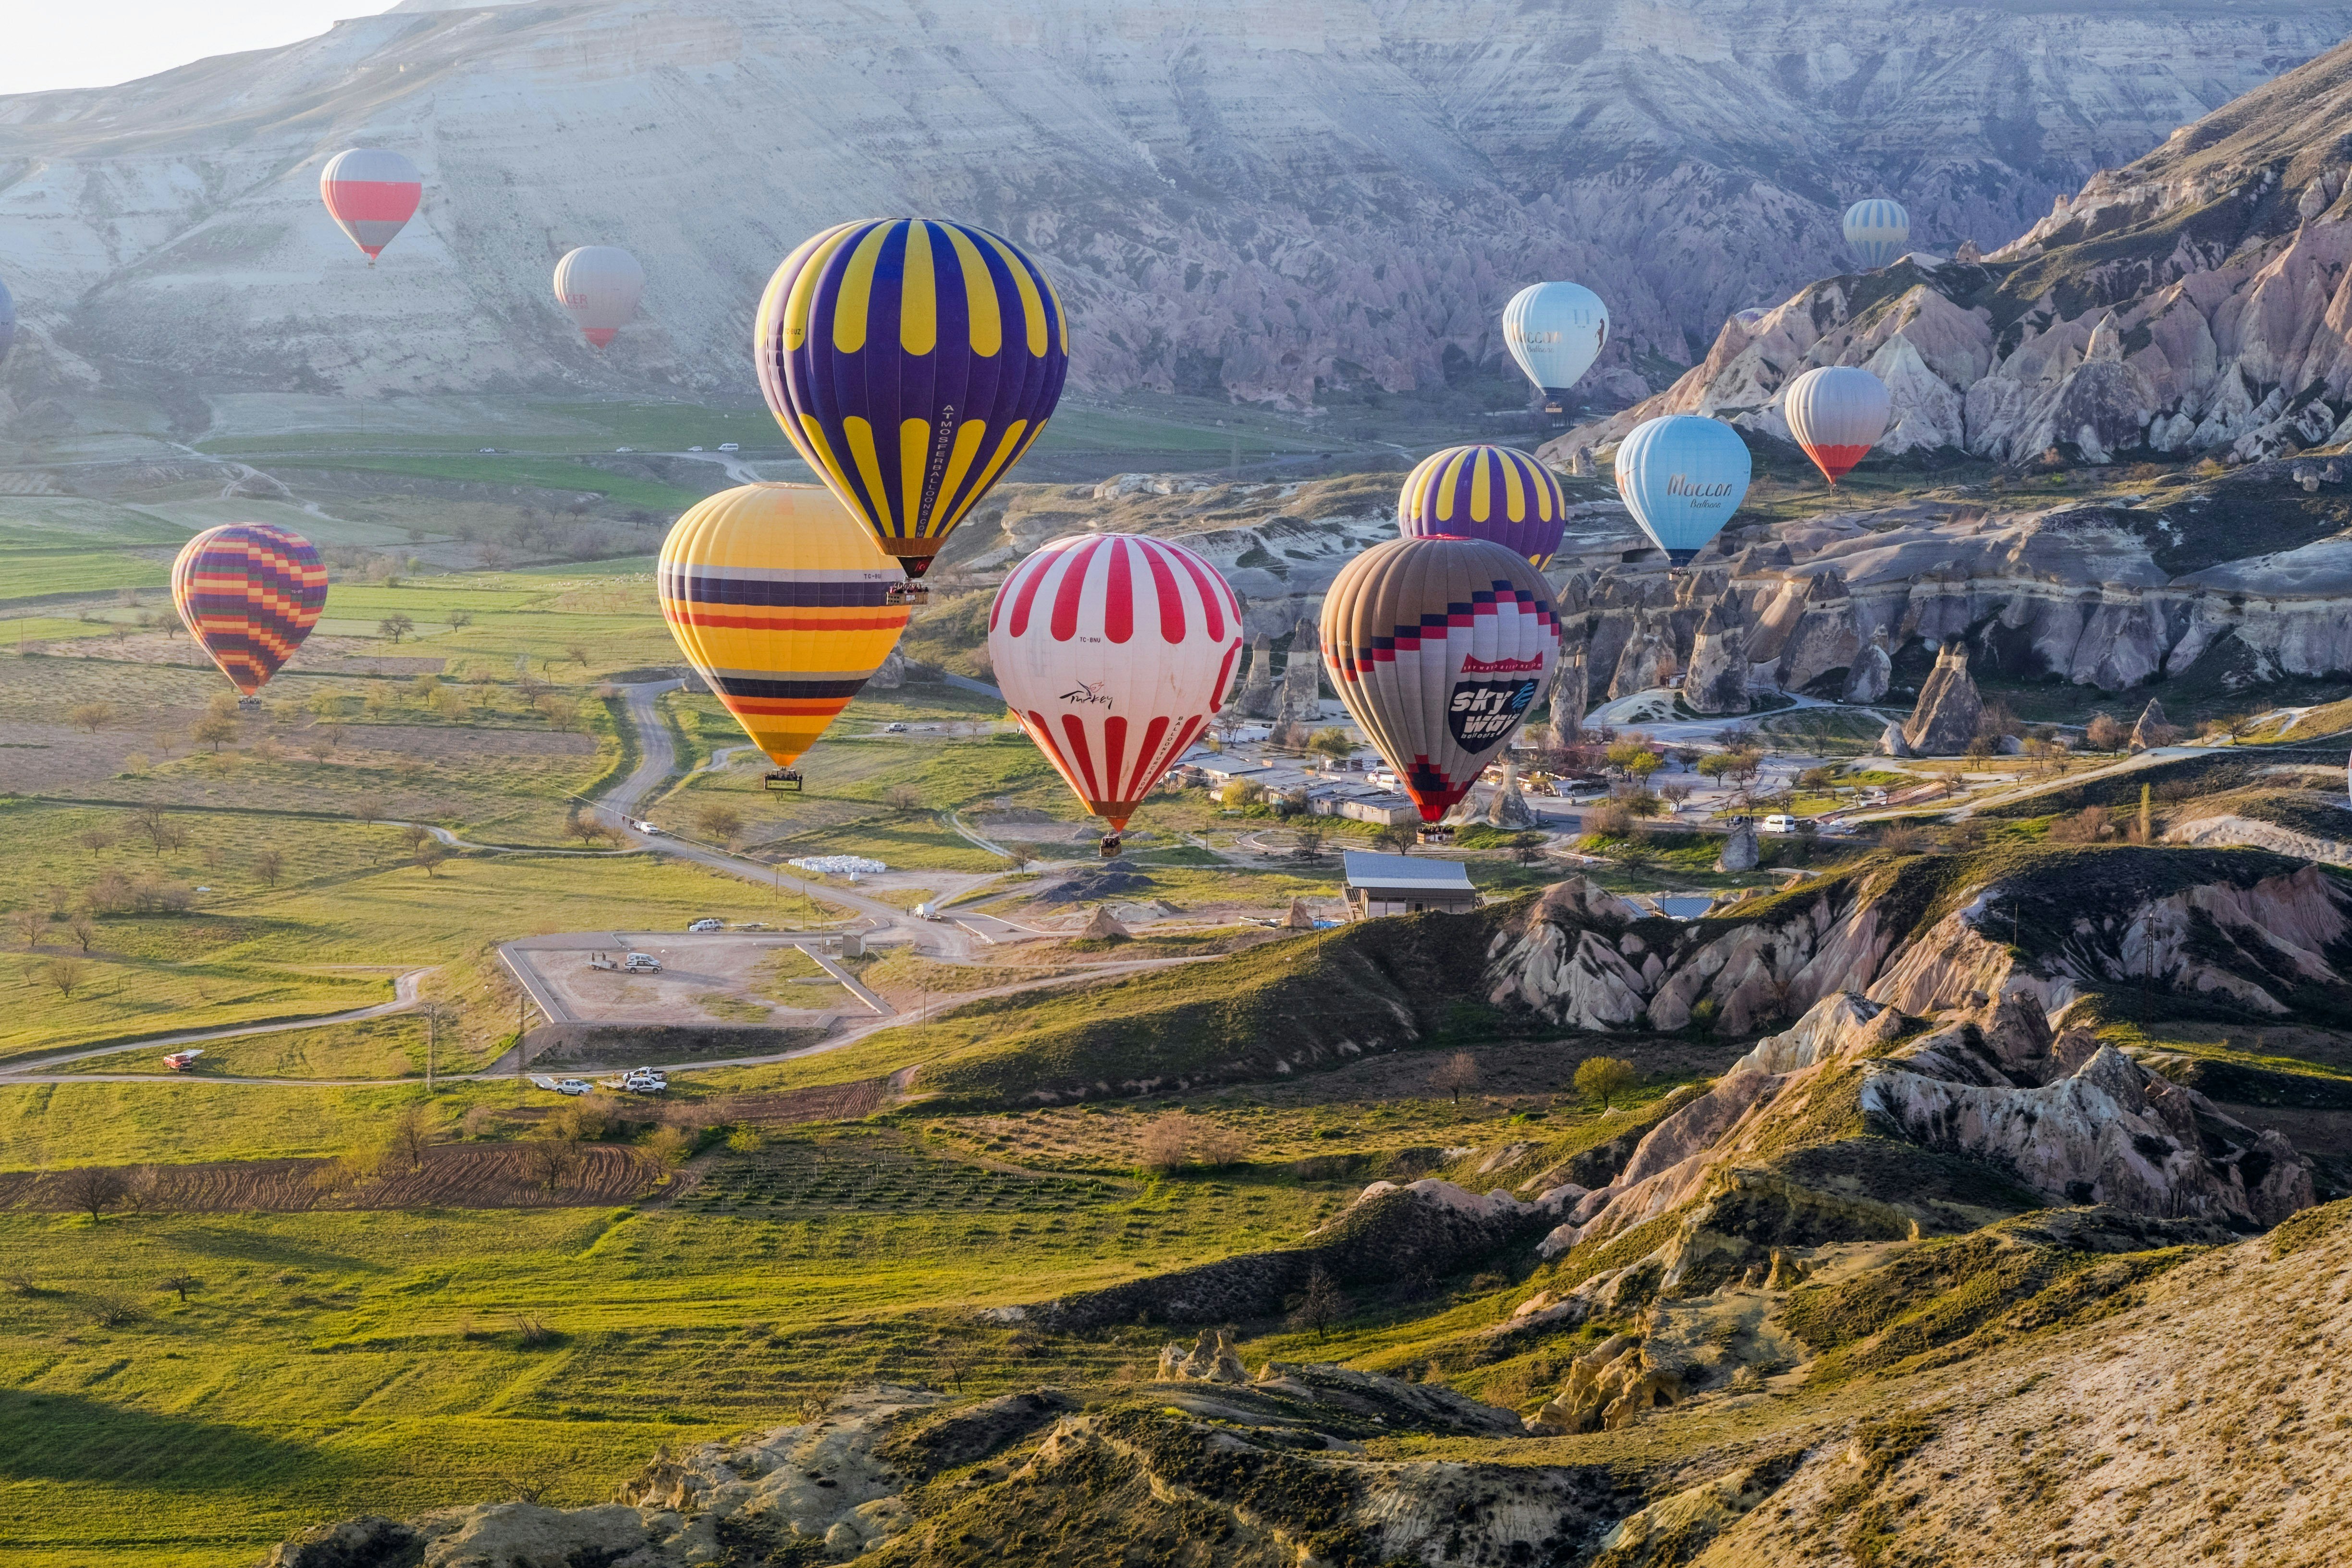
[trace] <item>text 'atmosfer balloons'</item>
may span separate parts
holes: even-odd
[[[1057,539],[1040,547],[1005,578],[992,605],[987,640],[995,678],[1020,723],[1088,811],[1105,819],[1116,835],[1223,704],[1242,646],[1241,604],[1220,573],[1198,553],[1169,540],[1117,534],[1082,534]]]
[[[1541,569],[1558,548],[1564,532],[1566,498],[1556,475],[1538,458],[1512,448],[1481,445],[1449,447],[1422,460],[1409,474],[1400,491],[1399,525],[1402,537],[1442,534],[1486,539],[1504,545]]]
[[[1811,369],[1792,379],[1782,394],[1781,411],[1794,438],[1832,485],[1859,462],[1885,431],[1892,408],[1885,384],[1870,371],[1853,366],[1827,366]]]
[[[1447,537],[1404,538],[1373,546],[1343,568],[1326,595],[1318,628],[1327,668],[1345,706],[1396,773],[1425,823],[1436,823],[1463,797],[1549,686],[1557,668],[1561,633],[1548,584],[1524,557],[1492,541]]]
[[[642,267],[627,250],[611,246],[589,246],[572,249],[558,261],[553,273],[553,291],[560,305],[571,315],[591,346],[604,349],[636,312],[646,282]]]
[[[656,564],[657,601],[679,648],[753,742],[782,768],[788,768],[824,731],[886,659],[907,624],[908,609],[889,598],[905,579],[898,568],[877,551],[864,526],[824,488],[757,483],[709,496],[680,517],[665,540]]]
[[[900,218],[842,224],[806,241],[780,265],[762,297],[755,326],[754,362],[767,404],[797,449],[912,578],[921,574],[955,525],[1037,438],[1058,399],[1067,369],[1067,321],[1045,272],[1018,247],[985,229],[948,222]]]
[[[1886,267],[1906,252],[1909,235],[1908,212],[1897,202],[1885,198],[1869,198],[1852,205],[1843,215],[1843,230],[1847,244],[1864,266],[1873,268]]]
[[[422,195],[421,175],[412,162],[400,153],[376,149],[351,149],[331,159],[320,173],[320,191],[323,203],[337,225],[368,258],[370,267],[416,212]]]
[[[194,536],[177,555],[171,572],[171,593],[181,619],[243,697],[251,698],[292,657],[320,616],[328,594],[328,573],[311,542],[291,531],[268,524],[236,523],[215,526]]]
[[[1618,492],[1643,530],[1676,566],[1686,564],[1719,532],[1740,505],[1751,479],[1750,452],[1737,431],[1720,421],[1696,416],[1671,416],[1646,421],[1624,437],[1615,455],[1614,470]]]

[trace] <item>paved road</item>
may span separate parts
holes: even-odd
[[[408,971],[395,977],[395,996],[393,1001],[358,1009],[271,1023],[117,1042],[101,1047],[8,1064],[0,1069],[0,1082],[12,1080],[45,1068],[136,1049],[163,1051],[192,1045],[381,1017],[415,1006],[422,978],[433,971],[428,967]]]

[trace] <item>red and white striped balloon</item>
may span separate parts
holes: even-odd
[[[413,163],[398,152],[377,149],[351,149],[337,154],[321,169],[320,196],[331,217],[369,259],[370,267],[414,215],[421,202],[421,176]]]
[[[1052,541],[1022,563],[1001,585],[990,614],[989,647],[998,684],[1027,732],[1084,804],[1118,831],[1221,707],[1243,643],[1238,598],[1213,566],[1183,545],[1151,537],[1085,533]]]

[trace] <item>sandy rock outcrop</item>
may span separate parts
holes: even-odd
[[[1158,1376],[1161,1382],[1192,1381],[1241,1385],[1251,1379],[1223,1328],[1202,1330],[1191,1348],[1175,1342],[1164,1346],[1160,1356]]]
[[[1948,643],[1939,650],[1934,669],[1923,686],[1915,710],[1903,727],[1903,738],[1912,755],[1949,756],[1962,754],[1975,740],[1984,711],[1981,697],[1969,671],[1967,647],[1957,639]]]
[[[1747,713],[1750,706],[1748,685],[1751,667],[1742,626],[1720,613],[1720,606],[1711,607],[1697,632],[1682,686],[1683,700],[1692,710],[1704,715]]]
[[[2127,742],[2127,750],[2135,752],[2171,743],[2178,736],[2178,731],[2168,721],[2159,700],[2151,699],[2135,722]]]
[[[1856,704],[1874,704],[1885,698],[1892,683],[1893,667],[1885,626],[1872,628],[1868,641],[1855,656],[1840,695],[1842,701]]]
[[[1736,823],[1727,836],[1716,863],[1717,871],[1735,874],[1753,870],[1760,860],[1760,847],[1757,830],[1752,819],[1741,819]]]

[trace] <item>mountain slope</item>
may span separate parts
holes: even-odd
[[[784,12],[744,0],[589,0],[365,17],[288,48],[219,58],[118,88],[0,99],[0,262],[30,328],[5,378],[14,402],[100,389],[171,407],[183,428],[202,426],[201,392],[519,390],[748,395],[743,328],[765,275],[793,241],[826,221],[877,211],[932,210],[997,226],[1040,251],[1063,284],[1077,325],[1076,384],[1232,394],[1304,405],[1339,386],[1402,391],[1498,355],[1493,323],[1509,292],[1536,276],[1580,276],[1611,300],[1620,339],[1589,388],[1603,397],[1643,391],[1632,367],[1686,363],[1727,313],[1836,264],[1836,209],[1864,193],[1901,196],[1924,244],[2005,239],[2060,191],[2343,37],[2352,5],[2263,0],[2239,5],[1780,4],[1609,3],[1564,15],[1489,0],[1172,8],[820,0]],[[426,172],[425,208],[370,274],[316,208],[318,164],[352,142],[400,147]],[[588,240],[627,245],[651,275],[644,317],[601,360],[581,344],[547,294],[554,256]]]
[[[1909,258],[1886,269],[1814,282],[1749,328],[1727,322],[1704,361],[1659,397],[1560,438],[1555,454],[1612,441],[1642,419],[1666,413],[1708,413],[1785,439],[1777,395],[1793,375],[1816,364],[1865,364],[1889,384],[1896,415],[1880,454],[1949,447],[2017,465],[2053,453],[2095,464],[2120,455],[2213,454],[2245,462],[2352,437],[2352,212],[2341,130],[2352,110],[2352,44],[2346,44],[2174,134],[2159,148],[2124,168],[2101,172],[2021,237],[1978,263]]]

